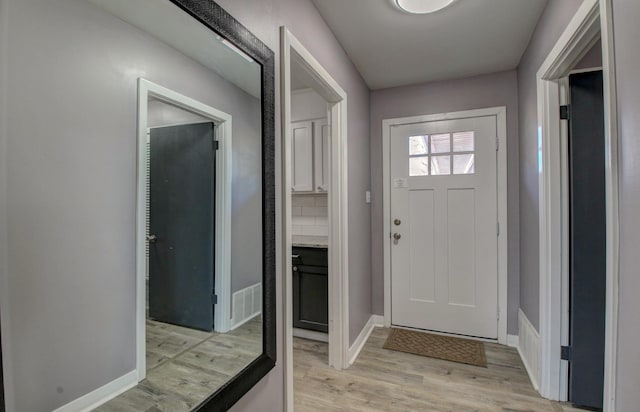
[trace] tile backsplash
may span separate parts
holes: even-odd
[[[311,194],[307,195],[299,194],[294,194],[292,197],[292,235],[322,236],[328,236],[328,229],[327,194]]]

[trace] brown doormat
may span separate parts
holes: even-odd
[[[482,342],[467,339],[444,336],[428,333],[392,328],[390,333],[383,347],[387,349],[456,362],[483,367],[487,367],[485,348]]]

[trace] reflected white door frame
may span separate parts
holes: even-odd
[[[288,126],[291,122],[291,63],[294,62],[305,70],[314,83],[312,88],[328,102],[328,118],[332,132],[329,141],[329,184],[328,201],[329,243],[328,258],[329,308],[329,365],[341,370],[349,366],[348,258],[348,202],[347,179],[347,94],[332,77],[286,27],[281,26],[281,108],[282,112],[281,169],[281,214],[282,218],[281,247],[281,274],[283,283],[284,303],[284,355],[285,411],[293,412],[293,314],[292,282],[288,281],[292,272],[291,255],[292,246],[291,199],[291,131]]]
[[[216,155],[216,196],[215,227],[215,287],[218,297],[214,315],[214,326],[216,332],[225,332],[230,329],[231,313],[231,274],[230,270],[231,252],[231,194],[232,164],[232,116],[179,93],[142,78],[138,78],[138,127],[136,235],[136,369],[139,382],[146,377],[146,337],[145,333],[146,315],[146,286],[145,282],[147,273],[146,252],[146,239],[147,217],[146,207],[147,173],[147,160],[148,99],[154,98],[212,120],[215,125],[215,136],[220,145]]]

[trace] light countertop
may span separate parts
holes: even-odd
[[[323,248],[327,248],[328,244],[328,236],[319,236],[297,235],[292,235],[292,243],[294,247],[306,247]]]

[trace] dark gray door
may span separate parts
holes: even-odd
[[[210,123],[164,127],[152,129],[150,135],[150,220],[149,234],[156,237],[149,245],[149,317],[159,321],[207,331],[213,330],[214,247],[215,167],[214,124]]]
[[[605,159],[604,129],[603,82],[602,71],[571,75],[570,80],[571,100],[569,121],[570,129],[569,147],[570,199],[570,341],[571,351],[569,387],[569,399],[573,404],[595,408],[603,408],[605,309],[606,270]]]

